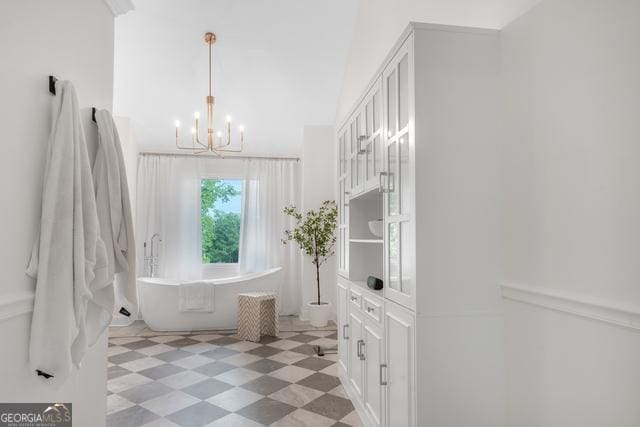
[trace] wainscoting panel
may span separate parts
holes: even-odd
[[[0,321],[3,321],[7,319],[31,312],[33,309],[34,298],[35,294],[32,292],[25,292],[14,295],[6,295],[0,296]]]
[[[549,289],[542,289],[512,284],[502,284],[502,295],[504,299],[512,300],[584,317],[623,327],[640,330],[640,307],[626,306],[615,303],[577,296]]]

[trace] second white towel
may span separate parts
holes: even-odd
[[[184,312],[213,312],[215,307],[215,296],[214,291],[215,285],[210,281],[194,281],[192,282],[181,283],[179,286],[179,311]]]

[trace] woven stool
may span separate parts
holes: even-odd
[[[279,331],[278,316],[279,311],[277,293],[275,292],[265,291],[267,292],[251,292],[238,294],[238,337],[244,340],[256,342],[260,341],[261,335],[277,336]]]

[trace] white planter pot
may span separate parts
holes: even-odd
[[[317,327],[323,327],[327,325],[331,314],[331,310],[332,306],[331,303],[322,302],[321,305],[317,305],[317,301],[315,302],[308,302],[306,306],[310,322],[312,326]]]

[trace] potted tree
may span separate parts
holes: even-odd
[[[337,222],[337,209],[335,201],[327,200],[322,203],[319,209],[309,211],[304,214],[298,211],[295,206],[286,207],[283,213],[295,219],[296,223],[294,229],[285,231],[285,237],[282,241],[285,245],[290,241],[295,241],[307,256],[311,257],[313,266],[315,264],[316,274],[317,299],[306,303],[308,311],[310,323],[315,327],[322,327],[327,325],[331,312],[331,303],[321,300],[320,279],[320,268],[334,253],[334,246],[336,241],[335,230]]]

